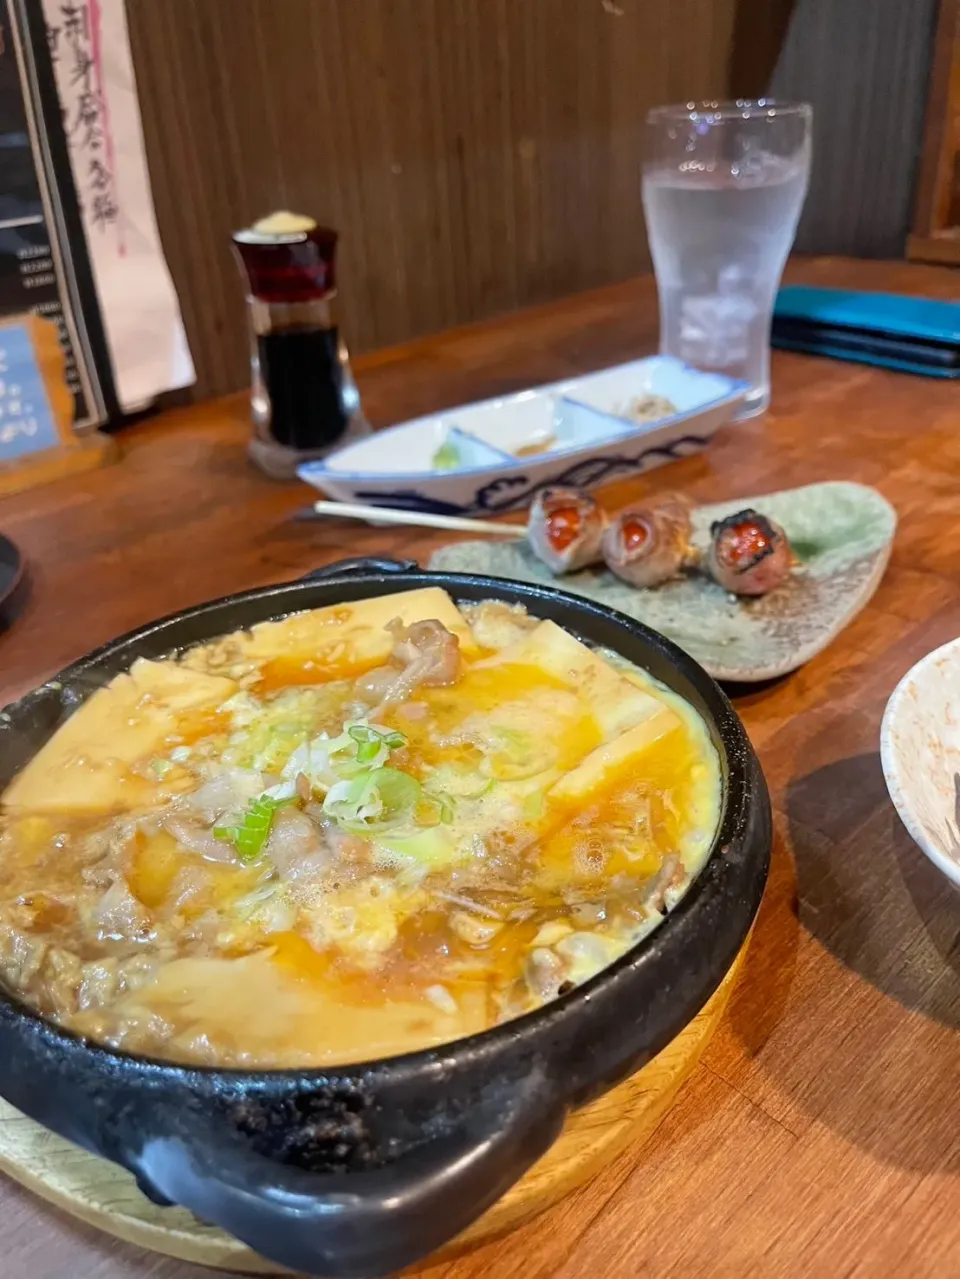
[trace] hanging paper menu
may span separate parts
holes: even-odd
[[[138,98],[126,24],[125,5],[119,0],[43,0],[49,50],[63,112],[65,135],[120,406],[127,413],[146,406],[158,393],[191,385],[194,375],[175,290],[164,258],[155,219],[143,141]]]
[[[55,324],[63,356],[61,376],[72,398],[72,428],[79,433],[97,427],[118,413],[108,352],[78,209],[42,15],[38,6],[27,0],[0,0],[0,203],[0,318],[35,316]],[[18,453],[45,449],[39,428],[37,434],[18,432]],[[13,385],[23,385],[26,375],[21,364],[21,375]]]

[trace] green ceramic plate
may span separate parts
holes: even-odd
[[[697,660],[717,680],[757,682],[793,671],[825,648],[872,597],[888,561],[896,526],[896,512],[875,489],[849,482],[831,482],[701,507],[694,514],[694,542],[706,546],[711,522],[750,505],[783,525],[800,562],[788,582],[764,598],[740,601],[699,573],[650,590],[629,587],[604,569],[590,569],[556,579],[531,554],[525,544],[484,541],[461,542],[440,549],[431,560],[432,568],[544,583],[602,602],[666,635]]]

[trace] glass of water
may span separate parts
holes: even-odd
[[[769,346],[772,311],[784,264],[793,241],[807,187],[811,153],[811,109],[808,105],[759,100],[691,103],[655,108],[647,117],[643,186],[644,209],[660,298],[661,351],[700,369],[716,371],[747,381],[750,388],[739,416],[740,420],[764,412],[770,399]]]

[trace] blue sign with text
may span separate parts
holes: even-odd
[[[60,440],[27,328],[23,325],[0,326],[0,464],[57,445]]]

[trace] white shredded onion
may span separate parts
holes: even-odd
[[[441,985],[433,985],[425,989],[425,996],[441,1011],[453,1017],[459,1011],[457,1002],[447,989]]]

